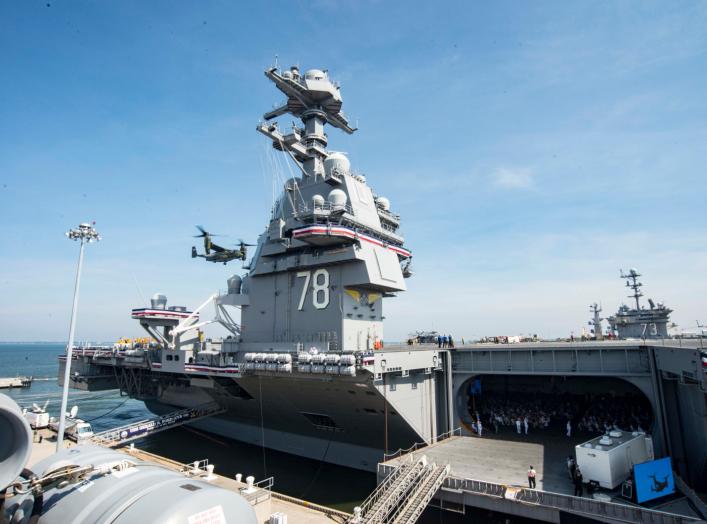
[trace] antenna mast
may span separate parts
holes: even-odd
[[[637,280],[641,275],[636,271],[638,270],[631,268],[627,274],[621,271],[621,278],[626,280],[626,287],[633,289],[633,294],[628,296],[630,298],[634,298],[636,305],[636,310],[640,310],[639,298],[643,296],[643,293],[639,289],[644,285]]]
[[[603,332],[601,322],[603,320],[600,316],[602,309],[597,303],[590,304],[590,311],[593,315],[592,319],[589,323],[593,328],[596,341],[597,340],[603,340]]]

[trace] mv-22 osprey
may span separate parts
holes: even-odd
[[[254,245],[248,244],[240,240],[238,249],[227,249],[212,242],[211,238],[216,235],[211,234],[205,230],[202,226],[196,226],[200,233],[199,235],[195,235],[194,238],[204,238],[204,254],[198,254],[195,246],[192,246],[191,254],[192,258],[201,257],[208,261],[218,263],[223,263],[224,265],[233,260],[240,260],[245,261],[247,256],[247,248]]]

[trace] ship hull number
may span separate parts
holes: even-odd
[[[297,273],[296,277],[305,279],[298,305],[298,310],[303,311],[308,291],[311,283],[311,289],[312,305],[317,309],[324,309],[328,306],[330,301],[329,287],[330,279],[328,269],[321,268],[313,272],[309,271],[302,271]]]

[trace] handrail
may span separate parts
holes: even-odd
[[[707,503],[699,497],[696,493],[678,474],[674,474],[675,484],[678,490],[686,496],[689,501],[693,504],[703,519],[707,519]]]
[[[140,438],[205,417],[224,412],[226,410],[213,402],[192,408],[188,408],[173,412],[156,418],[146,419],[131,423],[95,434],[92,438],[93,442],[105,446],[110,446],[122,444]]]
[[[430,445],[453,436],[461,436],[461,427],[458,427],[441,434],[434,438],[429,440],[415,443],[407,449],[403,449],[401,448],[391,453],[384,453],[383,462],[385,462],[421,448],[421,447]]]
[[[349,213],[351,215],[355,215],[354,210],[349,203],[342,205],[335,205],[330,202],[326,201],[321,204],[306,204],[308,203],[299,204],[297,210],[299,215],[305,215],[310,213],[314,214],[318,212],[325,212],[340,211]]]
[[[274,484],[274,477],[272,476],[252,484],[258,490],[251,492],[247,492],[248,488],[247,486],[241,487],[239,490],[240,495],[246,499],[250,503],[254,505],[264,500],[268,500],[272,495],[272,488]]]
[[[485,481],[455,477],[447,477],[444,482],[442,488],[454,491],[464,491],[485,496],[500,498],[519,503],[543,506],[578,513],[601,515],[631,523],[640,524],[647,522],[658,524],[689,524],[699,522],[698,518],[680,515],[629,505],[538,490],[521,487],[517,487]],[[384,470],[395,466],[387,464],[379,464]]]

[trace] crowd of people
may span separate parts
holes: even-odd
[[[505,428],[510,429],[520,435],[539,430],[560,429],[569,437],[576,431],[595,434],[606,433],[612,430],[635,431],[649,431],[652,420],[650,405],[643,397],[630,394],[613,396],[608,394],[596,395],[545,394],[541,393],[529,394],[520,393],[495,395],[487,392],[482,396],[470,397],[468,406],[474,432],[480,435],[489,430],[497,433]]]

